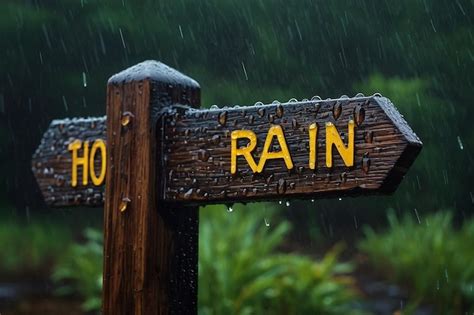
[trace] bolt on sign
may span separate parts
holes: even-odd
[[[161,115],[165,122],[164,126],[162,166],[165,175],[157,192],[161,200],[203,204],[207,203],[278,199],[295,197],[302,198],[324,197],[335,193],[339,196],[375,192],[387,193],[394,191],[421,148],[420,141],[388,99],[379,95],[367,96],[357,95],[352,98],[345,97],[322,100],[316,96],[309,100],[264,104],[205,109],[196,109],[179,106],[170,107]],[[48,204],[62,206],[78,204],[91,205],[103,205],[106,162],[106,118],[97,118],[56,120],[52,122],[33,158],[33,170]],[[125,129],[131,117],[128,113],[120,122]]]
[[[198,205],[296,198],[317,198],[376,193],[390,193],[395,190],[422,148],[422,143],[390,101],[378,94],[367,96],[360,94],[332,99],[313,98],[266,104],[258,102],[251,106],[218,107],[214,105],[207,109],[200,109],[200,87],[196,81],[159,62],[146,61],[114,75],[107,84],[107,117],[56,120],[51,123],[33,157],[32,168],[47,204],[54,206],[86,205],[91,206],[105,205],[104,218],[105,241],[103,314],[197,313],[197,286]]]

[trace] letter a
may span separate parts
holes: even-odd
[[[265,164],[268,159],[277,159],[281,158],[284,159],[287,168],[292,170],[293,164],[290,153],[288,149],[282,128],[278,125],[274,125],[269,129],[264,146],[263,152],[259,162],[257,172],[262,172],[264,168]],[[273,140],[273,136],[276,136],[281,149],[281,151],[277,152],[270,152],[269,150]]]

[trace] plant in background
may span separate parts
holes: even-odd
[[[287,221],[278,222],[275,211],[268,209],[239,209],[229,213],[216,205],[201,210],[199,249],[199,312],[204,315],[211,314],[361,314],[354,307],[357,301],[352,278],[346,274],[354,269],[351,264],[340,263],[336,260],[342,247],[336,247],[319,262],[307,257],[294,254],[286,254],[276,252],[290,228]]]
[[[86,242],[82,244],[72,244],[59,261],[52,276],[53,281],[58,285],[56,292],[59,295],[65,295],[78,294],[84,298],[83,309],[86,311],[96,311],[100,310],[101,304],[102,280],[103,239],[102,231],[89,228],[84,231]]]
[[[419,301],[423,300],[436,304],[439,314],[462,314],[474,311],[474,252],[471,247],[474,242],[474,220],[467,221],[459,230],[453,229],[451,213],[438,213],[421,218],[416,212],[413,216],[405,216],[402,220],[398,219],[392,209],[388,214],[389,228],[386,232],[378,233],[371,228],[365,227],[366,239],[359,244],[360,249],[368,255],[369,261],[377,270],[402,285],[409,285],[414,298]]]
[[[54,223],[50,224],[42,221],[33,222],[22,224],[13,219],[9,218],[4,220],[0,226],[0,271],[3,277],[7,277],[19,274],[33,274],[42,271],[48,272],[51,265],[64,251],[71,241],[72,235],[68,228]]]

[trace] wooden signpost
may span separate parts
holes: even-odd
[[[104,221],[105,238],[103,314],[191,314],[197,312],[198,205],[296,198],[317,198],[374,193],[389,193],[395,190],[421,149],[422,143],[388,99],[379,95],[347,97],[323,100],[316,96],[308,100],[266,104],[259,102],[252,106],[240,106],[200,109],[200,88],[197,82],[159,62],[146,61],[113,76],[107,84],[107,117],[57,120],[52,122],[33,158],[32,168],[48,205],[55,206],[85,205],[90,206],[105,206]]]

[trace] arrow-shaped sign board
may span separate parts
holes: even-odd
[[[161,159],[158,163],[161,177],[158,198],[165,201],[196,204],[243,202],[263,200],[294,198],[314,198],[372,193],[389,193],[395,190],[422,147],[422,143],[390,101],[379,95],[367,97],[356,95],[355,97],[323,100],[317,97],[307,100],[267,104],[257,103],[253,106],[240,106],[205,109],[195,109],[185,106],[172,106],[159,115],[164,131],[161,135]],[[99,206],[103,204],[106,166],[106,117],[57,120],[52,122],[33,158],[32,167],[47,204],[56,206],[79,205]],[[124,113],[121,123],[123,129],[130,128],[129,123],[133,118],[133,113]]]
[[[52,122],[33,158],[32,167],[47,204],[55,206],[83,205],[104,207],[104,263],[103,314],[158,313],[197,314],[198,204],[225,203],[298,198],[315,198],[373,193],[389,193],[395,190],[422,147],[421,142],[389,100],[378,95],[368,97],[358,94],[354,98],[294,100],[284,103],[274,102],[270,104],[257,103],[253,106],[200,109],[200,86],[196,81],[159,62],[146,61],[112,76],[107,85],[107,117],[57,120]]]

